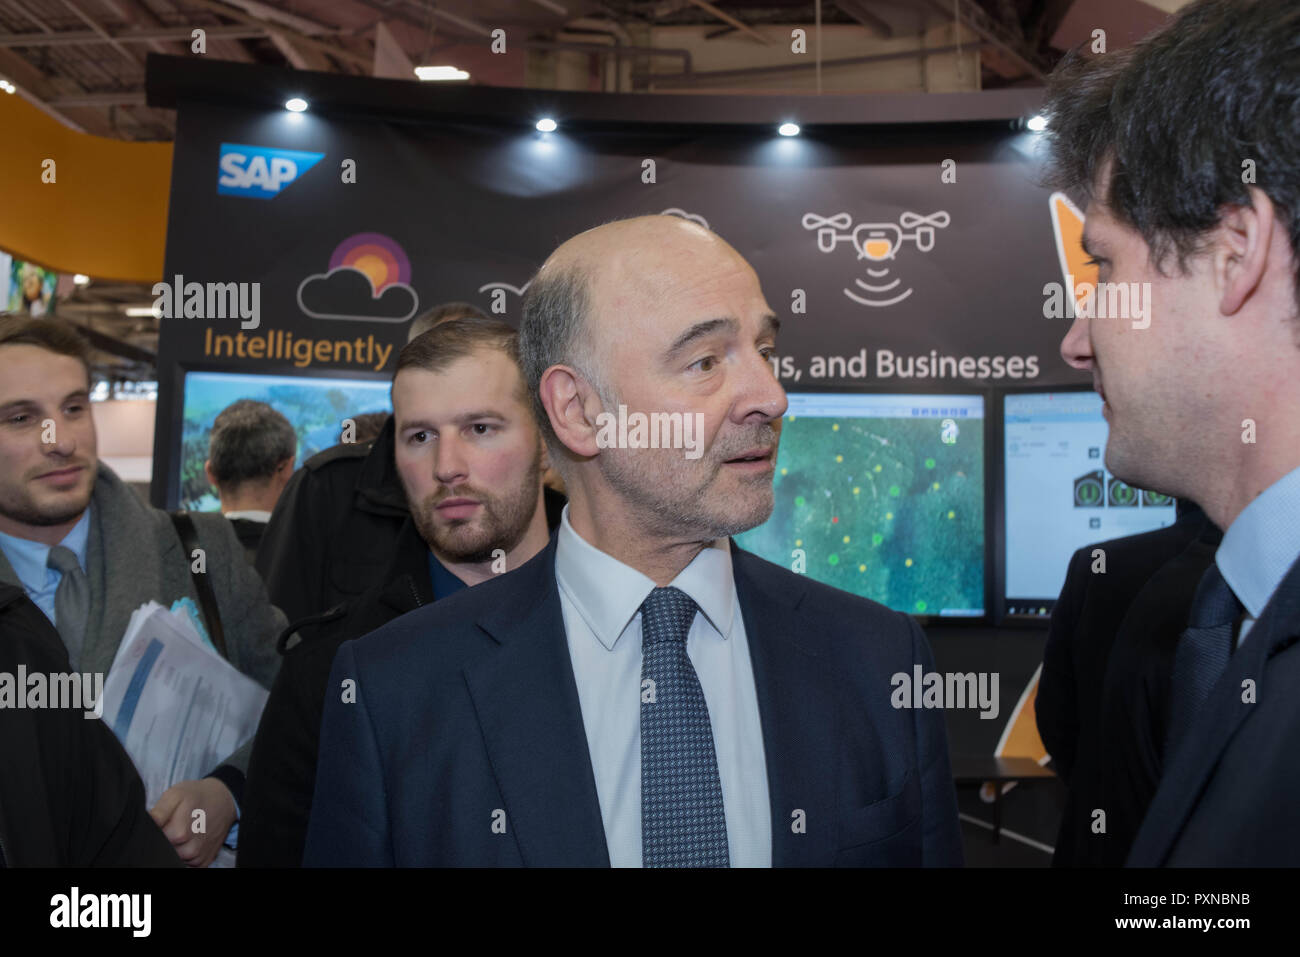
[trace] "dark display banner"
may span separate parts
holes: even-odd
[[[390,376],[411,318],[442,301],[464,300],[517,323],[522,292],[533,272],[560,242],[581,231],[619,217],[666,212],[704,223],[733,245],[755,267],[768,302],[783,319],[777,373],[789,391],[962,392],[1006,385],[1077,383],[1085,378],[1065,365],[1057,352],[1068,320],[1045,317],[1045,285],[1065,278],[1049,193],[1037,184],[1036,136],[986,124],[824,127],[790,139],[768,129],[628,127],[543,134],[522,123],[404,123],[183,103],[178,118],[164,282],[154,289],[161,322],[159,415],[152,487],[156,502],[175,505],[185,372],[196,370],[377,379]]]

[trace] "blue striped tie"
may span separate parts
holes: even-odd
[[[693,600],[678,588],[655,588],[641,606],[643,659],[640,719],[641,737],[642,853],[643,867],[729,867],[725,812],[707,702],[686,649],[687,637],[697,609]]]

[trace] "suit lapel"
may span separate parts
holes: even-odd
[[[92,518],[87,551],[87,574],[91,586],[92,606],[81,657],[81,669],[108,673],[133,612],[151,599],[162,602],[162,568],[174,564],[185,577],[189,576],[189,557],[181,555],[181,545],[169,521],[161,534],[157,517],[114,474],[101,464],[97,476],[92,501]]]
[[[795,613],[804,593],[784,578],[772,582],[763,562],[732,544],[733,569],[752,663],[764,745],[772,819],[772,866],[827,866],[834,860],[836,828],[834,793],[837,734],[831,689],[835,686],[821,659],[796,641],[801,629]],[[805,830],[796,832],[797,811],[802,811]]]
[[[1231,656],[1227,667],[1190,726],[1181,746],[1165,758],[1165,768],[1155,795],[1140,828],[1127,862],[1131,866],[1160,866],[1165,863],[1223,753],[1239,726],[1253,713],[1257,705],[1243,701],[1243,681],[1254,681],[1254,699],[1258,701],[1271,690],[1265,688],[1264,674],[1269,657],[1296,635],[1297,617],[1300,613],[1300,562],[1295,563],[1240,646]]]
[[[511,601],[502,603],[477,622],[499,645],[498,653],[467,666],[464,672],[495,776],[506,806],[508,828],[512,826],[525,866],[609,866],[603,825],[574,676],[572,671],[554,568],[556,540],[553,536],[547,549],[509,576],[516,587]]]

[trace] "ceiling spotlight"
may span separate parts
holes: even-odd
[[[1035,115],[1028,120],[1026,125],[1029,130],[1035,132],[1040,132],[1046,129],[1048,124],[1046,118],[1041,115]]]
[[[136,318],[150,317],[161,318],[161,313],[156,309],[154,305],[144,306],[128,307],[125,311],[126,316]]]
[[[791,137],[799,135],[800,131],[800,127],[796,124],[792,122],[787,122],[782,124],[778,129],[778,133],[783,136]]]
[[[5,93],[12,94],[16,91],[16,87],[6,79],[0,79],[0,90],[3,90]]]
[[[293,97],[286,101],[284,105],[285,109],[291,112],[298,113],[305,112],[308,108],[308,104],[306,100],[300,97]]]
[[[74,274],[73,280],[75,285],[80,286],[88,285],[90,281],[90,277],[85,274]]]
[[[536,129],[541,132],[548,133],[557,130],[557,124],[555,120],[548,117],[540,118],[536,123]]]
[[[436,66],[417,66],[414,71],[417,77],[423,81],[432,81],[465,80],[471,76],[468,72],[450,65],[440,65]]]

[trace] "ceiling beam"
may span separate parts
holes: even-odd
[[[141,90],[121,90],[119,91],[76,93],[56,95],[47,102],[55,108],[76,107],[147,106],[145,91]]]
[[[35,48],[116,42],[123,44],[151,44],[167,41],[182,41],[188,46],[194,28],[188,27],[150,27],[101,34],[91,30],[79,31],[64,31],[46,34],[36,33],[0,33],[0,48]],[[208,39],[242,39],[264,37],[269,33],[269,28],[253,25],[225,25],[212,27],[202,27]]]
[[[102,25],[88,15],[72,0],[62,0],[65,6],[90,27],[92,31],[116,50],[135,68],[141,68],[142,60],[120,43],[111,37]]]
[[[631,79],[648,82],[657,88],[707,86],[720,81],[740,80],[786,73],[801,73],[815,70],[818,64],[803,62],[788,63],[746,68],[705,71],[677,74],[663,74],[644,72],[634,72]],[[924,47],[822,61],[821,68],[825,69],[925,57],[932,55],[954,53],[959,49],[955,44],[929,48]]]
[[[957,21],[971,29],[982,41],[995,47],[1004,55],[1014,61],[1018,67],[1040,80],[1044,80],[1048,66],[1036,52],[1028,47],[1022,38],[1018,38],[1002,24],[992,18],[973,0],[924,0],[929,8],[937,15],[949,22],[953,21],[954,6],[959,10]]]
[[[230,19],[246,24],[256,25],[268,28],[269,33],[282,35],[287,39],[293,41],[293,46],[299,49],[308,48],[330,55],[341,61],[345,61],[355,64],[368,71],[372,63],[372,58],[358,54],[337,45],[313,38],[288,27],[247,14],[227,4],[210,0],[189,0],[189,1]]]
[[[9,50],[0,49],[0,74],[14,83],[18,88],[18,95],[54,119],[77,132],[105,135],[111,132],[109,125],[101,118],[90,128],[51,105],[49,99],[59,95],[47,77],[23,58]]]
[[[768,38],[740,20],[715,6],[705,0],[690,0],[691,4],[756,39],[764,45],[770,46],[774,43]]]
[[[871,11],[863,0],[834,0],[834,6],[864,27],[875,36],[887,40],[895,35],[892,25]]]

